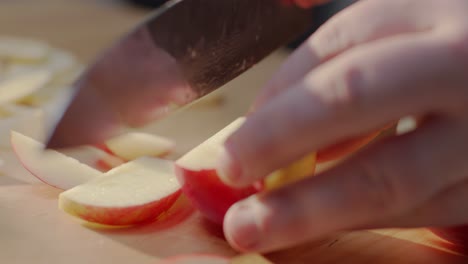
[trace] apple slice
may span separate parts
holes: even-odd
[[[141,158],[131,161],[113,169],[103,175],[88,182],[61,193],[59,197],[59,208],[72,215],[92,223],[115,226],[130,226],[155,220],[172,206],[181,194],[180,186],[175,176],[173,162],[171,161],[148,157],[141,157]]]
[[[225,214],[231,205],[240,200],[259,191],[254,186],[240,189],[236,189],[226,185],[220,180],[216,171],[218,158],[222,150],[223,144],[227,137],[241,126],[246,118],[242,117],[237,119],[204,142],[187,153],[176,161],[176,174],[180,183],[181,183],[183,192],[190,198],[194,206],[208,219],[218,224],[222,224]]]
[[[58,49],[54,49],[50,52],[50,56],[49,56],[47,61],[43,67],[49,70],[55,75],[59,75],[67,72],[73,68],[77,65],[77,59],[70,53],[64,50]]]
[[[174,149],[175,143],[169,139],[159,136],[151,134],[146,133],[134,132],[130,132],[113,138],[105,142],[105,146],[115,155],[122,158],[127,161],[132,160],[145,156],[149,156],[160,157],[168,153]]]
[[[302,159],[293,163],[285,168],[277,171],[267,177],[265,181],[246,188],[241,188],[237,189],[226,185],[220,180],[216,170],[218,158],[222,151],[224,142],[227,138],[243,124],[245,117],[241,117],[234,121],[204,142],[187,153],[176,161],[176,174],[184,192],[198,210],[208,219],[217,224],[222,224],[227,211],[234,203],[260,191],[269,191],[313,174],[315,170],[316,158],[316,154],[314,153],[308,155]]]
[[[0,103],[14,102],[19,100],[27,96],[40,89],[50,80],[52,76],[50,71],[45,69],[37,69],[31,70],[21,71],[10,76],[4,80],[0,81]]]
[[[73,68],[58,74],[54,74],[51,80],[43,87],[35,92],[28,95],[17,101],[20,104],[30,106],[43,106],[55,101],[59,97],[64,93],[68,93],[72,88],[72,83],[82,71],[78,65]]]
[[[45,60],[49,54],[50,50],[50,46],[43,42],[31,39],[15,37],[0,37],[0,60],[4,60],[11,61],[17,63],[36,63],[41,62]]]
[[[171,257],[165,259],[157,263],[162,264],[229,264],[232,262],[228,258],[221,256],[206,254],[193,254],[189,255],[183,255]]]
[[[311,176],[315,172],[317,161],[317,155],[314,151],[314,153],[310,154],[286,167],[280,170],[273,172],[272,174],[265,178],[264,187],[267,190],[273,190],[295,182],[306,177]]]
[[[0,150],[0,159],[4,161],[0,169],[0,177],[5,176],[10,177],[22,183],[29,184],[42,184],[43,182],[38,178],[34,176],[26,169],[24,167],[17,157],[17,156],[13,150]]]
[[[82,163],[101,171],[107,171],[125,163],[122,159],[115,156],[96,147],[90,146],[83,146],[75,148],[72,149],[62,150],[61,153],[67,156],[75,159]]]
[[[44,144],[20,133],[12,131],[11,134],[11,145],[17,157],[25,169],[43,182],[56,188],[65,190],[86,182],[101,175],[101,172],[86,165],[81,163],[75,159],[53,150],[44,150]]]

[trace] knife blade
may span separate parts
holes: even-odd
[[[172,0],[153,12],[139,25],[102,54],[75,82],[72,94],[59,111],[56,121],[46,145],[50,148],[64,148],[87,144],[99,143],[117,134],[123,127],[140,127],[149,122],[164,118],[178,109],[212,92],[243,73],[277,49],[291,41],[306,31],[312,23],[311,10],[299,8],[287,0]]]

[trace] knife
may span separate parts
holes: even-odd
[[[171,0],[156,10],[146,19],[99,56],[95,62],[78,78],[70,95],[59,110],[46,145],[50,148],[63,148],[89,144],[99,143],[117,134],[124,127],[140,127],[150,122],[165,118],[178,109],[207,95],[243,73],[277,49],[295,39],[309,29],[313,21],[311,10],[299,8],[289,0]]]

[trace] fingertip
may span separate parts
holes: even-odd
[[[222,150],[219,157],[216,170],[219,177],[222,182],[230,186],[243,187],[241,180],[243,176],[243,171],[239,162],[232,150],[225,146]]]
[[[254,251],[258,248],[260,240],[260,230],[257,224],[254,204],[250,201],[252,198],[233,205],[226,214],[223,227],[225,236],[229,244],[238,251],[245,252]]]

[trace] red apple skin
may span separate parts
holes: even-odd
[[[317,163],[322,163],[339,159],[345,156],[353,153],[375,140],[380,136],[384,134],[387,130],[392,129],[392,127],[396,125],[395,123],[390,123],[380,129],[376,130],[364,135],[340,142],[322,149],[317,152]]]
[[[317,163],[322,163],[338,159],[348,154],[350,154],[356,151],[362,147],[366,145],[376,138],[380,133],[380,131],[374,132],[367,135],[349,140],[339,143],[333,145],[326,148],[322,149],[317,152]]]
[[[455,245],[456,246],[465,250],[468,250],[468,225],[463,225],[465,226],[448,227],[444,228],[430,228],[429,230],[439,237]]]
[[[184,255],[167,258],[157,263],[162,264],[228,264],[232,262],[227,258],[221,256],[205,254],[194,254],[190,255]]]
[[[161,215],[170,209],[182,194],[180,189],[175,192],[159,200],[143,205],[121,208],[109,208],[94,206],[81,205],[68,200],[60,206],[68,213],[89,222],[103,225],[114,226],[129,226],[148,223],[157,219]]]
[[[112,169],[113,169],[113,165],[112,167],[109,163],[102,159],[99,159],[95,164],[95,168],[103,172],[106,172]]]
[[[233,204],[258,192],[260,190],[254,186],[240,189],[236,189],[226,185],[220,180],[215,169],[211,169],[195,171],[184,168],[176,164],[175,169],[177,178],[182,187],[183,192],[191,201],[195,208],[196,208],[209,220],[217,224],[222,225],[224,217],[227,211]]]
[[[95,147],[102,150],[103,151],[109,154],[115,155],[114,154],[105,144],[106,143],[97,143],[93,145]]]

